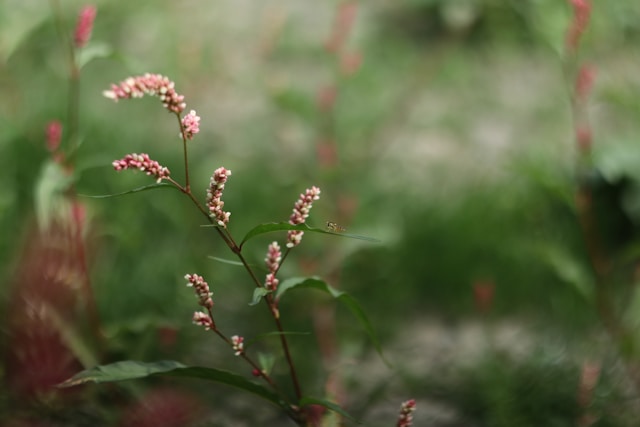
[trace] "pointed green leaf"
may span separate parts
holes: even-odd
[[[243,267],[244,266],[241,261],[230,260],[218,257],[212,256],[208,256],[208,258],[219,262],[232,265],[237,266]]]
[[[299,402],[300,406],[313,405],[319,405],[331,410],[352,421],[358,424],[362,423],[349,414],[337,404],[323,399],[319,399],[310,397],[304,397]]]
[[[340,233],[327,230],[323,228],[317,228],[304,224],[293,225],[286,222],[279,223],[269,223],[261,224],[249,230],[242,240],[239,247],[241,247],[250,239],[259,235],[279,231],[288,231],[293,230],[307,232],[311,232],[334,235],[342,237],[356,239],[373,242],[380,242],[378,239],[349,233]]]
[[[80,372],[57,386],[62,387],[69,387],[87,383],[99,383],[114,382],[148,377],[156,375],[160,375],[189,378],[194,378],[221,383],[247,391],[288,410],[288,405],[279,398],[276,394],[262,386],[254,383],[237,374],[228,371],[202,367],[190,367],[175,361],[161,361],[148,363],[133,361],[123,361],[99,366]]]
[[[96,42],[92,42],[86,46],[79,51],[76,58],[77,63],[79,68],[81,69],[89,63],[95,59],[107,58],[113,55],[114,52],[110,45],[106,43]]]
[[[41,171],[36,185],[35,194],[35,203],[38,223],[41,229],[47,229],[53,218],[68,208],[68,202],[65,193],[70,187],[74,181],[74,177],[65,171],[61,165],[53,161],[47,161],[44,165]]]
[[[134,189],[119,193],[103,195],[86,195],[82,194],[78,196],[92,198],[108,198],[130,194],[151,190],[159,188],[171,188],[177,190],[179,189],[172,184],[160,183],[153,184],[135,188]]]
[[[270,291],[269,291],[263,287],[256,287],[254,291],[252,301],[248,304],[251,306],[257,305],[262,299],[262,298],[270,293]]]
[[[279,284],[276,296],[276,300],[280,299],[286,292],[292,289],[310,288],[322,291],[330,295],[345,305],[358,320],[365,330],[376,350],[384,362],[388,365],[391,365],[384,356],[379,341],[371,323],[363,310],[354,298],[345,292],[335,289],[319,278],[315,277],[306,278],[302,277],[288,279]]]

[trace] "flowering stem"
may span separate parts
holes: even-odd
[[[278,330],[280,333],[280,340],[290,372],[296,396],[298,400],[302,397],[301,389],[295,367],[284,331],[282,324],[279,318],[275,313],[277,313],[277,309],[271,295],[268,295],[265,299],[270,313],[274,319]],[[250,266],[241,252],[241,248],[234,240],[228,230],[223,231],[220,227],[216,227],[216,230],[232,252],[236,254],[257,287],[262,287],[262,284]],[[188,186],[183,187],[171,178],[166,179],[179,189],[183,193],[188,196],[198,209],[207,219],[211,224],[216,225],[215,221],[195,197]],[[185,166],[187,166],[186,159],[186,142],[185,145]],[[283,259],[290,252],[288,248]]]
[[[176,112],[175,114],[178,120],[178,121],[183,142],[183,155],[184,159],[185,179],[185,187],[187,193],[190,194],[190,181],[189,172],[188,157],[187,144],[188,138],[187,138],[184,126],[182,122],[180,113]]]

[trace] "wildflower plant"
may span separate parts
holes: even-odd
[[[214,295],[205,278],[195,272],[184,275],[186,286],[193,289],[199,308],[192,315],[192,322],[207,332],[212,332],[236,356],[248,365],[247,376],[209,367],[191,367],[172,361],[146,363],[123,361],[86,370],[65,381],[61,386],[71,386],[88,382],[108,382],[157,375],[165,375],[200,378],[234,386],[261,397],[278,406],[298,425],[320,425],[314,414],[319,406],[335,412],[345,418],[352,418],[337,403],[310,396],[301,383],[284,325],[285,319],[278,307],[279,302],[288,291],[297,288],[310,288],[323,291],[346,305],[362,325],[381,356],[380,346],[368,318],[355,300],[346,293],[335,289],[318,277],[282,279],[279,274],[282,265],[294,248],[301,244],[305,232],[330,234],[366,240],[375,240],[370,238],[311,227],[307,223],[314,202],[320,200],[321,190],[316,186],[311,186],[303,191],[295,202],[288,222],[262,224],[250,229],[241,240],[231,230],[231,212],[225,208],[224,192],[232,171],[222,166],[213,171],[208,187],[193,192],[190,177],[188,154],[188,142],[196,137],[199,132],[200,118],[194,109],[187,112],[185,97],[177,92],[175,83],[164,75],[147,73],[142,75],[130,77],[104,91],[104,96],[116,102],[146,96],[158,97],[164,107],[176,118],[182,143],[184,167],[184,180],[181,184],[170,171],[145,153],[130,153],[112,163],[113,168],[119,172],[139,170],[157,182],[129,192],[165,187],[176,189],[201,213],[210,229],[219,236],[245,269],[254,290],[249,306],[265,305],[273,322],[291,382],[290,388],[280,384],[270,375],[270,366],[263,366],[263,357],[257,357],[250,345],[253,339],[246,340],[239,332],[222,330],[216,322]],[[263,279],[247,261],[243,245],[249,240],[262,234],[285,231],[286,239],[282,244],[275,240],[267,246],[265,260],[267,272]]]

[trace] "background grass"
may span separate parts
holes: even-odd
[[[337,2],[251,1],[100,2],[91,45],[107,45],[113,54],[89,63],[82,71],[78,194],[111,194],[149,183],[147,176],[113,172],[109,162],[130,152],[148,152],[180,178],[182,171],[181,149],[174,121],[153,98],[114,104],[100,95],[102,90],[130,75],[153,71],[170,76],[202,119],[201,132],[190,144],[193,185],[203,198],[210,174],[221,164],[234,171],[225,193],[225,205],[232,213],[230,229],[237,237],[257,223],[286,220],[299,191],[314,184],[324,189],[309,221],[316,226],[341,218],[345,203],[354,208],[348,231],[382,239],[380,246],[310,235],[283,268],[285,276],[303,273],[334,274],[339,265],[340,287],[356,296],[369,314],[401,372],[383,387],[365,391],[366,375],[389,375],[374,361],[365,373],[346,363],[341,372],[356,395],[346,401],[374,425],[392,425],[396,403],[410,392],[426,402],[444,400],[467,425],[525,426],[547,421],[559,405],[564,412],[545,425],[573,425],[579,367],[584,355],[615,363],[584,287],[588,261],[572,205],[574,153],[567,81],[563,75],[561,53],[570,13],[567,3],[554,1],[362,1],[345,51],[361,54],[362,64],[354,75],[345,75],[324,45],[331,30]],[[263,311],[246,307],[252,291],[240,269],[208,260],[207,255],[231,258],[219,240],[201,226],[198,213],[177,193],[156,191],[110,199],[82,199],[89,208],[92,241],[91,275],[102,324],[110,338],[110,358],[155,359],[159,327],[177,327],[180,343],[169,356],[208,364],[213,356],[234,363],[188,325],[194,297],[184,289],[182,275],[195,270],[210,280],[221,325],[230,330],[268,330]],[[50,119],[66,120],[67,95],[64,50],[49,9],[34,1],[0,3],[0,130],[0,228],[0,270],[3,304],[10,304],[10,285],[25,240],[34,226],[35,192],[45,160],[44,127]],[[609,218],[622,212],[632,225],[615,234],[634,241],[638,216],[637,171],[640,99],[639,67],[640,5],[622,1],[593,3],[593,19],[580,54],[598,70],[590,111],[595,133],[595,157]],[[469,323],[489,327],[488,337],[500,336],[500,325],[512,324],[522,329],[516,340],[539,342],[542,354],[562,352],[561,363],[525,352],[514,358],[498,354],[502,347],[489,345],[484,356],[456,362],[457,345],[444,345]],[[338,309],[344,360],[369,357],[370,349],[355,321]],[[318,371],[313,338],[294,339],[305,379],[320,393],[325,375]],[[312,330],[306,305],[323,303],[317,296],[294,296],[283,308],[293,329]],[[488,316],[480,316],[474,306],[473,283],[490,279],[495,285],[495,301]],[[328,136],[336,141],[339,163],[334,169],[322,168],[316,153],[316,142]],[[441,337],[439,354],[426,353],[423,369],[407,370],[421,356],[406,349],[421,347],[431,332]],[[333,113],[317,108],[317,92],[334,85],[339,93]],[[613,417],[614,394],[598,401],[605,425],[630,425]],[[228,397],[214,408],[237,422],[245,413]],[[81,3],[66,0],[61,5],[69,32]],[[269,238],[251,243],[251,262],[260,263]],[[622,382],[614,368],[604,370],[603,388]],[[423,414],[435,424],[447,422],[438,408]],[[610,189],[624,178],[627,185],[611,199]],[[375,423],[379,410],[391,421]],[[433,394],[432,382],[447,392]],[[634,292],[623,291],[620,304]]]

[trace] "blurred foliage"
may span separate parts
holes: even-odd
[[[75,186],[80,195],[112,194],[150,183],[143,174],[113,173],[109,163],[129,152],[148,152],[178,178],[182,175],[181,149],[173,119],[151,98],[112,105],[100,92],[129,75],[151,71],[169,75],[202,119],[202,131],[190,145],[193,188],[203,196],[211,172],[221,164],[233,170],[224,198],[232,214],[231,231],[239,236],[258,223],[286,220],[298,193],[312,184],[324,189],[309,221],[315,226],[341,219],[343,203],[355,205],[347,230],[384,240],[380,246],[310,234],[281,271],[287,277],[307,273],[311,264],[319,276],[338,273],[340,286],[359,300],[388,344],[392,344],[408,319],[431,315],[453,321],[477,316],[472,285],[485,279],[495,283],[495,299],[487,319],[529,321],[576,344],[600,327],[593,308],[593,291],[587,257],[573,206],[575,182],[568,101],[559,58],[571,9],[565,2],[553,0],[408,0],[391,2],[380,0],[360,4],[357,25],[346,49],[359,52],[363,62],[355,73],[347,76],[324,46],[338,1],[303,6],[273,0],[247,10],[231,1],[203,6],[200,1],[98,2],[98,17],[81,77],[80,145]],[[248,308],[252,293],[240,269],[206,257],[232,258],[179,193],[159,190],[109,199],[85,199],[91,226],[91,276],[101,320],[110,345],[106,358],[152,360],[160,355],[205,364],[215,359],[233,364],[233,358],[212,344],[203,348],[200,332],[188,326],[194,297],[184,289],[183,274],[196,271],[210,280],[222,329],[267,332],[263,311]],[[0,1],[0,183],[0,233],[1,304],[7,307],[20,253],[35,223],[37,188],[48,167],[43,131],[48,120],[67,118],[67,74],[64,45],[49,10],[40,1]],[[608,248],[620,258],[620,304],[640,301],[632,277],[640,216],[638,57],[635,47],[640,36],[640,3],[631,0],[594,3],[593,21],[582,53],[599,68],[592,109],[596,137],[593,169],[587,176],[607,209],[600,214],[612,233]],[[571,364],[508,365],[496,360],[479,362],[463,375],[470,382],[447,393],[464,414],[488,425],[511,425],[504,420],[536,420],[528,403],[551,409],[564,402],[559,418],[573,416],[571,401],[577,374]],[[296,331],[314,330],[306,303],[324,303],[322,297],[295,295],[281,307]],[[322,386],[312,336],[293,338],[294,349],[304,354],[302,375],[319,390]],[[338,308],[342,339],[354,354],[365,354],[368,347],[360,329]],[[339,166],[327,169],[318,163],[317,142],[326,136],[336,141]],[[327,85],[338,90],[334,111],[327,113],[318,104],[318,92]],[[106,406],[141,394],[133,387],[95,397]],[[59,1],[67,30],[72,27],[81,1]],[[239,418],[247,411],[225,392],[208,391]],[[248,244],[252,263],[261,264],[268,238]],[[160,344],[164,333],[177,334],[171,347]],[[638,331],[637,309],[628,320]]]

